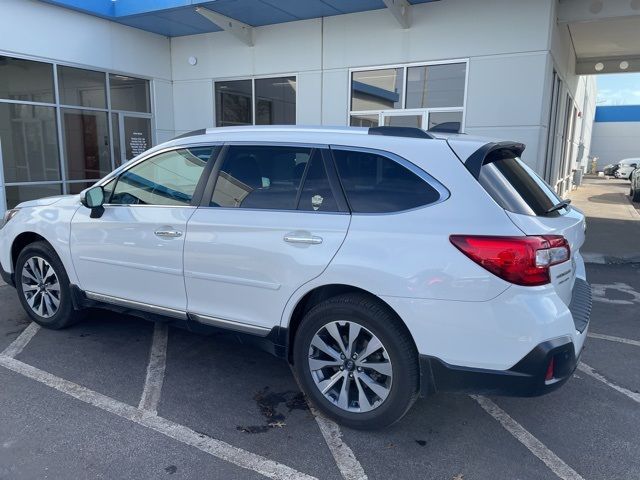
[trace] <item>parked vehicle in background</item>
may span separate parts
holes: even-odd
[[[617,178],[627,179],[631,179],[631,175],[633,171],[637,168],[640,163],[640,158],[629,158],[621,160],[618,164],[619,168],[615,171],[614,176]]]
[[[604,167],[603,170],[604,175],[609,176],[614,176],[615,172],[619,169],[619,164],[615,163],[617,164],[609,164]]]
[[[592,299],[580,250],[585,238],[585,216],[564,201],[519,158],[525,145],[457,135],[434,135],[418,129],[398,127],[353,128],[233,127],[197,131],[156,147],[129,162],[80,195],[30,201],[8,211],[0,235],[0,274],[15,287],[22,305],[35,323],[57,330],[78,321],[86,307],[106,307],[134,313],[153,320],[161,316],[192,330],[220,329],[243,335],[290,362],[306,395],[323,413],[352,428],[377,428],[391,424],[405,415],[420,393],[465,392],[531,396],[553,391],[570,378],[577,364],[587,333]]]
[[[631,178],[630,197],[633,202],[640,202],[640,168],[636,168],[632,173]]]

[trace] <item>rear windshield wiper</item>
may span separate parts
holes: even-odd
[[[552,213],[563,208],[567,208],[570,205],[571,201],[570,199],[565,199],[556,204],[547,210],[545,213],[548,214]]]

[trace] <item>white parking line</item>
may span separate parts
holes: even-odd
[[[342,440],[342,433],[339,426],[333,421],[323,417],[312,407],[310,407],[312,414],[313,414],[328,447],[333,456],[342,476],[346,480],[367,480],[368,478],[361,465],[348,445]]]
[[[35,335],[40,329],[39,325],[35,323],[30,323],[23,331],[0,355],[3,355],[7,357],[14,358],[21,353],[26,346]]]
[[[540,460],[545,463],[550,470],[562,480],[584,480],[583,478],[528,431],[491,400],[483,396],[475,395],[470,396],[477,401],[481,407],[495,419],[512,435]]]
[[[143,411],[94,391],[61,378],[7,356],[0,355],[0,365],[14,372],[36,381],[81,401],[162,434],[179,442],[196,448],[208,454],[241,467],[258,473],[269,478],[280,480],[311,480],[315,478],[284,465],[210,437],[196,432],[186,427],[148,412]]]
[[[606,379],[605,377],[598,373],[590,366],[581,362],[578,366],[579,370],[596,379],[615,390],[625,395],[635,401],[640,403],[640,393],[637,393],[615,384]]]
[[[640,346],[640,341],[618,337],[601,334],[589,332],[588,337],[605,340],[622,343],[636,346]]]
[[[166,366],[166,358],[168,338],[168,324],[161,322],[156,322],[155,324],[149,360],[143,392],[138,408],[156,414],[161,395]]]

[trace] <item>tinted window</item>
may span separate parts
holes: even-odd
[[[303,186],[298,206],[299,210],[311,211],[332,212],[338,211],[338,207],[331,189],[320,150],[316,150],[307,169]]]
[[[356,213],[380,213],[406,210],[428,204],[438,200],[440,196],[438,192],[421,178],[392,159],[372,153],[342,150],[333,150],[339,174],[352,211]]]
[[[389,69],[378,69],[374,70],[353,72],[351,86],[351,110],[359,111],[402,108],[402,97],[404,82],[404,68],[391,68]]]
[[[64,66],[58,66],[58,80],[61,104],[99,108],[106,108],[106,73]]]
[[[301,181],[312,152],[311,148],[302,147],[252,146],[231,146],[228,150],[219,174],[210,206],[247,208],[292,210],[296,208],[296,200]]]
[[[279,78],[256,79],[255,82],[256,111],[255,115],[256,125],[287,125],[296,123],[296,77],[281,77]]]
[[[502,208],[515,213],[530,215],[545,215],[550,208],[557,204],[560,200],[553,190],[531,169],[518,158],[507,158],[489,162],[482,166],[478,180],[483,187]]]
[[[52,65],[44,63],[27,60],[13,58],[4,56],[0,56],[0,98],[15,100],[54,103],[54,91],[53,72]]]
[[[212,147],[201,147],[203,148],[182,149],[164,153],[151,158],[129,169],[119,177],[109,203],[133,205],[137,204],[150,205],[169,205],[186,206],[190,204],[197,185],[212,151]]]
[[[252,89],[252,80],[241,80],[237,81],[215,82],[216,120],[216,126],[225,126],[248,125],[253,124]]]
[[[150,94],[149,81],[142,79],[115,74],[109,74],[110,90],[111,108],[115,110],[121,110],[151,113],[150,102]]]
[[[65,158],[67,167],[67,179],[72,180],[99,179],[112,170],[109,141],[108,113],[98,111],[71,109],[64,108],[62,112],[64,135]]]
[[[466,73],[466,64],[461,63],[457,64],[447,64],[411,67],[407,68],[407,81],[406,108],[432,108],[461,107],[464,102],[464,97]]]

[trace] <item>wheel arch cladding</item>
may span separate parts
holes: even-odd
[[[342,284],[330,284],[315,287],[299,299],[291,315],[287,327],[286,343],[287,341],[287,359],[290,364],[294,364],[293,355],[293,348],[298,328],[304,317],[312,308],[326,300],[333,297],[346,294],[359,294],[368,297],[376,302],[388,311],[408,333],[417,352],[417,347],[410,331],[405,323],[396,311],[386,302],[378,296],[368,291],[352,285]]]
[[[29,231],[20,233],[14,240],[12,244],[11,251],[11,255],[12,267],[14,271],[18,257],[23,249],[30,244],[40,241],[44,242],[50,246],[55,252],[56,250],[50,242],[40,235],[34,232]]]

